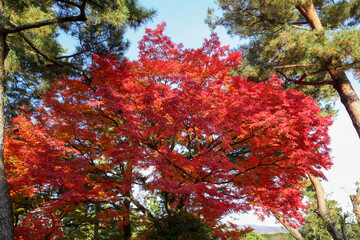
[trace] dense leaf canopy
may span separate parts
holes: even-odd
[[[301,180],[308,174],[324,177],[320,170],[330,168],[328,127],[332,122],[330,118],[319,115],[320,109],[314,100],[295,90],[284,90],[282,83],[274,76],[266,82],[256,83],[250,82],[244,77],[228,74],[233,69],[238,69],[241,58],[241,52],[229,52],[228,47],[222,47],[215,33],[198,49],[187,49],[172,42],[169,37],[163,35],[165,23],[154,30],[148,30],[139,45],[140,53],[138,60],[118,62],[115,58],[95,55],[89,77],[77,79],[61,78],[44,97],[34,113],[15,118],[13,133],[7,137],[6,157],[9,180],[15,205],[23,211],[17,211],[17,234],[30,239],[36,236],[63,236],[69,233],[64,230],[68,224],[76,224],[72,214],[83,206],[100,206],[102,210],[94,213],[101,223],[101,228],[108,226],[105,219],[110,218],[117,221],[121,229],[126,209],[124,202],[130,200],[141,214],[144,221],[156,222],[157,216],[146,206],[146,200],[137,198],[135,189],[140,189],[144,193],[161,197],[161,213],[167,217],[179,211],[192,213],[214,228],[219,218],[232,211],[245,212],[254,208],[265,214],[274,209],[283,213],[284,217],[295,224],[302,221]]]

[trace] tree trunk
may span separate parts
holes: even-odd
[[[94,230],[94,235],[93,240],[98,240],[100,239],[99,230],[99,222],[100,221],[96,220],[96,216],[100,213],[100,206],[99,204],[101,203],[96,203],[95,207],[94,211],[95,209],[95,215]]]
[[[334,83],[334,87],[338,93],[339,93],[341,102],[342,102],[346,109],[359,136],[360,138],[360,100],[358,96],[354,90],[349,80],[346,75],[343,71],[329,71],[330,74]]]
[[[128,199],[130,198],[126,198],[124,201],[124,206],[125,210],[123,219],[124,223],[123,230],[124,240],[130,240],[132,235],[131,222],[130,217],[131,211],[130,207],[131,203]],[[125,195],[128,197],[130,197],[130,194],[128,193]]]
[[[8,184],[5,171],[4,160],[4,140],[5,126],[4,107],[5,85],[5,70],[4,61],[7,55],[8,49],[6,43],[6,34],[3,33],[0,28],[0,238],[2,240],[9,240],[14,239],[13,226],[12,204],[11,201]],[[0,15],[2,12],[0,8]],[[1,29],[4,26],[0,26]]]
[[[301,14],[306,20],[309,24],[312,30],[313,29],[317,30],[321,30],[323,29],[322,25],[315,8],[314,4],[311,2],[312,3],[308,3],[305,5],[300,5],[296,6],[296,7]]]
[[[341,101],[345,107],[350,117],[357,132],[360,138],[360,101],[358,96],[354,90],[348,78],[343,70],[329,70],[329,73],[332,79],[335,90],[338,92]],[[318,214],[323,220],[325,224],[328,231],[335,240],[348,238],[336,227],[336,222],[331,220],[328,214],[327,209],[323,188],[318,178],[309,175],[310,180],[315,188],[317,197],[318,205]],[[308,4],[300,5],[296,7],[301,14],[307,21],[312,29],[318,31],[322,31],[323,29],[321,22],[312,1],[311,0]]]
[[[360,101],[358,96],[354,90],[348,78],[343,70],[335,71],[337,70],[330,70],[329,73],[333,81],[335,90],[338,92],[341,101],[345,107],[353,123],[354,127],[358,134],[360,139]],[[301,14],[306,20],[309,24],[312,29],[319,31],[324,30],[320,20],[313,3],[311,2],[306,5],[301,5],[295,6]]]
[[[4,149],[5,127],[4,107],[5,87],[5,66],[4,62],[7,56],[9,50],[6,41],[6,33],[4,33],[4,26],[0,23],[0,240],[10,240],[14,239],[14,229],[12,209],[12,204],[8,184],[5,171],[4,158]],[[4,20],[3,19],[3,10],[2,1],[0,1],[0,21]]]
[[[297,229],[294,228],[290,226],[290,224],[283,218],[279,212],[275,211],[271,211],[272,213],[281,224],[290,232],[295,239],[300,240],[304,240],[304,239]]]
[[[309,177],[315,189],[317,198],[318,208],[318,214],[322,219],[323,220],[328,231],[334,240],[347,240],[346,236],[344,236],[340,230],[336,227],[336,222],[333,221],[328,214],[326,202],[324,194],[324,190],[321,183],[319,179],[311,175],[309,175]]]
[[[133,164],[131,160],[127,160],[129,161],[126,163],[125,172],[125,180],[123,184],[127,184],[127,191],[125,194],[125,198],[123,203],[124,207],[123,224],[124,222],[123,229],[123,239],[126,240],[130,240],[132,236],[131,214],[131,202],[133,179]]]
[[[356,191],[356,195],[350,195],[350,197],[353,207],[353,211],[355,215],[357,223],[358,223],[359,229],[360,227],[360,188],[358,187]]]

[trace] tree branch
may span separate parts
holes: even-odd
[[[156,219],[150,211],[146,208],[138,201],[134,198],[133,194],[130,192],[131,193],[127,196],[125,196],[125,200],[126,198],[127,200],[132,202],[140,211],[144,213],[146,217],[148,217],[153,221],[154,221],[155,223]]]
[[[35,52],[44,57],[44,58],[58,66],[68,66],[73,67],[72,65],[57,61],[56,59],[51,57],[48,55],[35,45],[35,44],[25,33],[21,32],[17,32],[23,39]],[[13,26],[17,26],[12,22],[10,21],[9,23]]]
[[[293,24],[292,27],[304,30],[310,31],[313,30],[307,27],[300,26],[296,25]]]
[[[300,22],[292,22],[293,25],[305,25],[309,23],[305,21],[304,21]]]
[[[55,58],[58,59],[71,58],[82,54],[86,53],[86,51],[81,51],[70,55],[57,57]]]
[[[60,17],[58,18],[50,19],[38,22],[26,24],[19,26],[13,27],[9,29],[4,29],[5,34],[6,33],[17,33],[26,30],[31,29],[38,28],[49,25],[62,23],[69,22],[81,21],[85,21],[87,20],[85,12],[85,9],[87,1],[88,0],[84,0],[79,8],[81,13],[77,16]]]
[[[299,78],[301,79],[296,80],[289,77],[287,75],[280,71],[275,71],[277,72],[281,75],[287,80],[296,84],[301,85],[319,86],[322,85],[334,85],[334,83],[333,81],[329,81],[313,82],[305,82],[303,81],[306,77],[318,74],[324,72],[329,71],[327,70],[321,70],[308,74],[304,74]]]
[[[313,66],[317,66],[320,64],[311,63],[307,63],[309,64],[292,64],[290,65],[276,66],[272,68],[277,69],[284,69],[291,68],[304,67]]]
[[[281,224],[289,231],[292,236],[298,240],[304,240],[304,239],[298,230],[292,227],[282,215],[278,211],[274,210],[270,210],[270,211]]]

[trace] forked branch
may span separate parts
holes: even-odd
[[[329,81],[311,82],[304,82],[304,79],[308,77],[309,76],[315,75],[320,73],[328,71],[327,69],[325,70],[321,70],[308,74],[304,73],[299,79],[293,79],[287,76],[286,74],[281,71],[277,70],[276,72],[283,76],[287,81],[295,83],[295,84],[304,85],[318,86],[323,85],[334,85],[334,83],[333,81]]]

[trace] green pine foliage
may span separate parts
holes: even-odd
[[[152,18],[155,10],[144,9],[137,0],[91,0],[87,1],[79,0],[74,1],[52,0],[21,0],[17,1],[5,0],[3,4],[3,14],[0,20],[5,28],[10,29],[15,27],[53,19],[80,15],[80,6],[85,2],[86,21],[70,21],[57,24],[51,24],[37,28],[33,28],[8,34],[7,41],[9,52],[5,62],[6,78],[6,115],[9,119],[15,114],[19,106],[26,105],[39,99],[42,93],[48,89],[50,83],[57,80],[56,76],[66,75],[76,77],[83,75],[85,68],[91,60],[93,54],[107,55],[112,54],[121,60],[129,42],[123,37],[127,28],[135,28]],[[76,46],[70,46],[65,41],[60,42],[58,38],[60,34],[67,35]],[[69,47],[77,49],[73,52],[66,52]]]
[[[331,102],[338,96],[331,85],[318,85],[323,82],[328,82],[332,80],[328,73],[329,69],[358,72],[360,68],[360,45],[359,38],[360,34],[359,23],[360,3],[356,0],[342,1],[281,0],[277,1],[267,0],[218,0],[217,3],[221,10],[222,16],[215,16],[214,11],[210,9],[207,21],[212,28],[220,25],[226,28],[229,34],[238,36],[246,41],[240,48],[244,50],[244,62],[242,70],[242,74],[255,81],[262,81],[268,78],[271,74],[276,73],[281,77],[286,77],[288,86],[300,89],[318,99],[323,101],[324,109],[331,113]],[[299,11],[299,7],[308,6],[312,1],[323,27],[322,31],[312,31],[307,21]],[[292,84],[298,80],[303,81],[304,85]],[[314,83],[316,86],[309,86],[308,83]],[[306,75],[305,79],[300,78]]]

